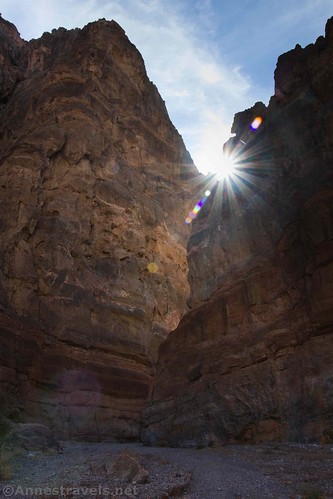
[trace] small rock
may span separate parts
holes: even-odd
[[[91,463],[89,466],[91,473],[95,475],[102,475],[106,473],[106,468],[105,464],[101,463]]]
[[[109,478],[113,479],[118,482],[123,483],[147,483],[149,478],[149,472],[142,467],[139,462],[139,457],[136,453],[132,452],[125,448],[118,456],[114,463],[110,465],[106,463],[106,471]]]

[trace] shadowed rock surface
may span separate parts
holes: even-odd
[[[2,18],[0,14],[0,84],[0,109],[3,107],[12,93],[16,85],[23,77],[25,64],[21,57],[23,50],[28,43],[22,40],[15,26],[11,23]]]
[[[330,443],[333,430],[333,271],[332,180],[333,152],[333,19],[327,23],[325,35],[303,50],[300,46],[279,58],[275,74],[276,91],[267,108],[262,102],[234,117],[233,136],[225,147],[236,156],[243,179],[229,189],[219,183],[194,222],[189,243],[189,228],[183,221],[197,199],[199,177],[157,91],[147,77],[142,58],[118,24],[102,20],[71,31],[61,28],[29,42],[22,41],[15,27],[0,17],[0,230],[0,405],[5,415],[23,422],[47,424],[57,438],[139,440],[141,423],[144,443],[177,446],[203,446],[231,442],[258,442],[274,440],[306,440]],[[173,329],[167,340],[160,347],[155,386],[151,392],[157,348]],[[256,132],[249,127],[257,115],[264,119]],[[140,414],[148,399],[142,422]]]
[[[21,39],[15,27],[0,17],[0,101],[2,107],[0,121],[0,328],[1,353],[0,404],[6,414],[22,420],[46,424],[60,437],[123,439],[139,439],[141,413],[151,385],[154,361],[158,345],[178,323],[186,307],[189,291],[186,251],[189,229],[183,221],[192,203],[191,180],[198,175],[180,136],[170,121],[164,104],[155,86],[148,79],[142,57],[117,23],[100,20],[83,28],[67,31],[62,27],[28,43]]]
[[[194,223],[188,250],[191,286],[190,310],[160,348],[155,386],[144,415],[143,438],[144,443],[176,446],[211,445],[227,442],[256,442],[274,440],[324,441],[333,425],[333,212],[332,172],[333,168],[333,18],[327,23],[325,36],[303,49],[299,46],[279,58],[275,74],[276,91],[267,108],[261,103],[235,116],[232,132],[236,134],[225,147],[236,155],[243,178],[229,190],[221,185],[216,188]],[[254,132],[250,126],[257,115],[263,118],[263,124]]]

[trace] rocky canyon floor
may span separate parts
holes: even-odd
[[[8,480],[0,482],[0,497],[127,497],[145,499],[156,499],[170,497],[180,497],[184,499],[245,498],[309,498],[333,498],[333,445],[293,444],[276,443],[257,445],[229,445],[220,448],[190,449],[147,447],[137,444],[92,443],[64,442],[62,452],[51,455],[29,452],[13,459],[8,468]]]

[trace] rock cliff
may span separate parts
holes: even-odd
[[[325,36],[303,49],[299,46],[279,58],[275,74],[275,93],[268,106],[258,102],[254,107],[236,115],[232,131],[236,134],[226,145],[226,150],[236,158],[239,169],[236,178],[216,187],[195,222],[188,248],[191,288],[190,309],[177,328],[160,347],[155,386],[144,415],[143,438],[144,443],[178,446],[211,445],[227,442],[255,442],[271,440],[325,440],[333,425],[333,183],[333,18],[327,23]],[[257,116],[262,117],[262,125],[256,129],[250,125]]]
[[[193,201],[190,185],[197,173],[180,136],[169,119],[165,105],[153,83],[149,82],[141,55],[116,22],[101,20],[71,31],[61,28],[28,43],[22,40],[14,26],[0,17],[0,141],[0,301],[1,373],[0,382],[1,410],[21,420],[47,424],[61,437],[139,439],[140,415],[151,385],[154,361],[158,345],[178,323],[185,309],[189,293],[186,247],[190,231],[183,221]]]

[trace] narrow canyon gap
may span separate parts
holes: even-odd
[[[60,438],[99,440],[137,440],[141,437],[144,443],[183,446],[213,445],[228,442],[253,442],[273,440],[322,440],[333,425],[332,259],[333,73],[333,19],[327,23],[325,35],[303,50],[300,46],[279,58],[275,74],[276,91],[267,108],[261,102],[236,115],[228,148],[242,152],[242,168],[248,171],[251,179],[230,192],[216,185],[204,206],[190,227],[183,222],[204,186],[155,86],[148,80],[142,57],[116,22],[102,20],[71,31],[61,28],[29,42],[23,42],[14,26],[0,17],[0,50],[2,65],[0,84],[0,262],[1,408],[10,418],[47,424]],[[256,132],[249,127],[258,114],[263,120]]]

